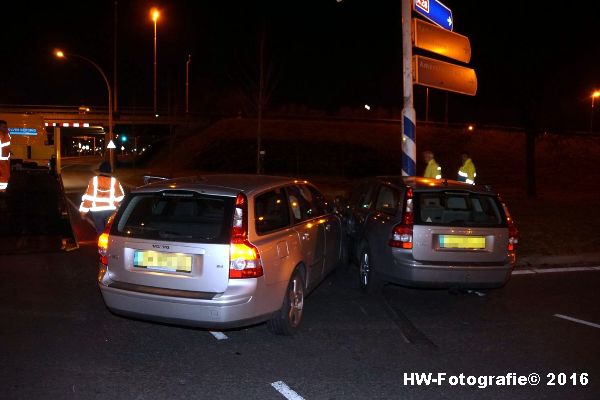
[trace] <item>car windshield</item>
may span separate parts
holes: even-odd
[[[229,243],[233,211],[235,199],[230,197],[201,195],[194,192],[178,192],[164,192],[132,195],[125,201],[118,214],[111,234],[143,239],[168,240],[182,242]]]
[[[415,222],[424,225],[459,226],[486,227],[497,227],[505,225],[504,218],[496,196],[458,191],[438,191],[436,192],[423,192],[415,193]]]

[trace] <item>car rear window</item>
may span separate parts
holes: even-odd
[[[463,192],[437,191],[439,192],[423,192],[415,193],[415,222],[424,225],[461,226],[484,227],[493,227],[505,225],[504,215],[501,211],[501,207],[496,197],[491,195]]]
[[[111,234],[143,239],[150,239],[180,242],[229,243],[235,198],[230,197],[205,195],[192,192],[178,191],[145,194],[134,194],[129,196],[119,210]]]

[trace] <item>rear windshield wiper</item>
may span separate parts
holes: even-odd
[[[159,229],[149,226],[140,225],[138,226],[132,226],[128,225],[124,227],[122,231],[132,230],[134,231],[141,232],[152,231],[156,231]]]

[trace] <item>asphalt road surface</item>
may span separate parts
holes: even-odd
[[[539,274],[516,275],[504,289],[477,293],[453,293],[443,290],[419,290],[387,285],[380,296],[368,296],[359,291],[353,266],[338,270],[307,299],[302,330],[294,337],[272,336],[264,324],[215,334],[206,331],[134,320],[112,315],[105,307],[95,281],[97,269],[96,247],[86,244],[73,252],[0,256],[0,355],[0,398],[9,399],[284,399],[437,399],[597,399],[600,392],[600,325],[589,325],[554,316],[558,314],[595,324],[600,324],[600,270]],[[449,385],[449,377],[470,376],[538,373],[542,382],[536,386],[486,387]],[[446,381],[428,386],[405,383],[405,373],[446,373]],[[550,372],[556,374],[555,386],[548,386]],[[567,374],[564,386],[559,385],[559,373]]]
[[[81,248],[70,252],[0,255],[0,399],[413,399],[599,399],[600,393],[600,268],[516,275],[504,289],[481,292],[453,292],[445,290],[416,290],[393,285],[386,286],[380,295],[370,296],[359,291],[354,266],[337,269],[306,301],[302,330],[294,337],[274,337],[263,324],[236,330],[214,332],[135,320],[112,315],[105,307],[96,284],[97,260],[93,228],[75,212],[73,220]],[[74,163],[62,168],[67,194],[73,203],[77,204],[91,171],[89,163]]]

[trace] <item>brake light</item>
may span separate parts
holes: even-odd
[[[108,265],[107,252],[109,237],[109,233],[111,229],[114,218],[113,214],[108,220],[103,233],[99,236],[98,241],[98,250],[100,257],[100,263],[106,267]]]
[[[518,243],[519,232],[513,219],[510,214],[509,210],[504,202],[501,202],[506,216],[508,227],[508,240],[507,251],[515,251],[516,247]]]
[[[229,279],[252,278],[263,276],[263,270],[259,252],[255,245],[249,242],[248,237],[247,200],[245,195],[241,193],[237,196],[236,200],[232,225],[230,249],[230,258]]]
[[[397,225],[393,228],[392,237],[389,242],[389,246],[398,248],[409,249],[413,249],[413,225],[414,221],[413,210],[413,192],[412,188],[409,188],[406,194],[404,204],[404,211],[402,219],[402,223]]]

